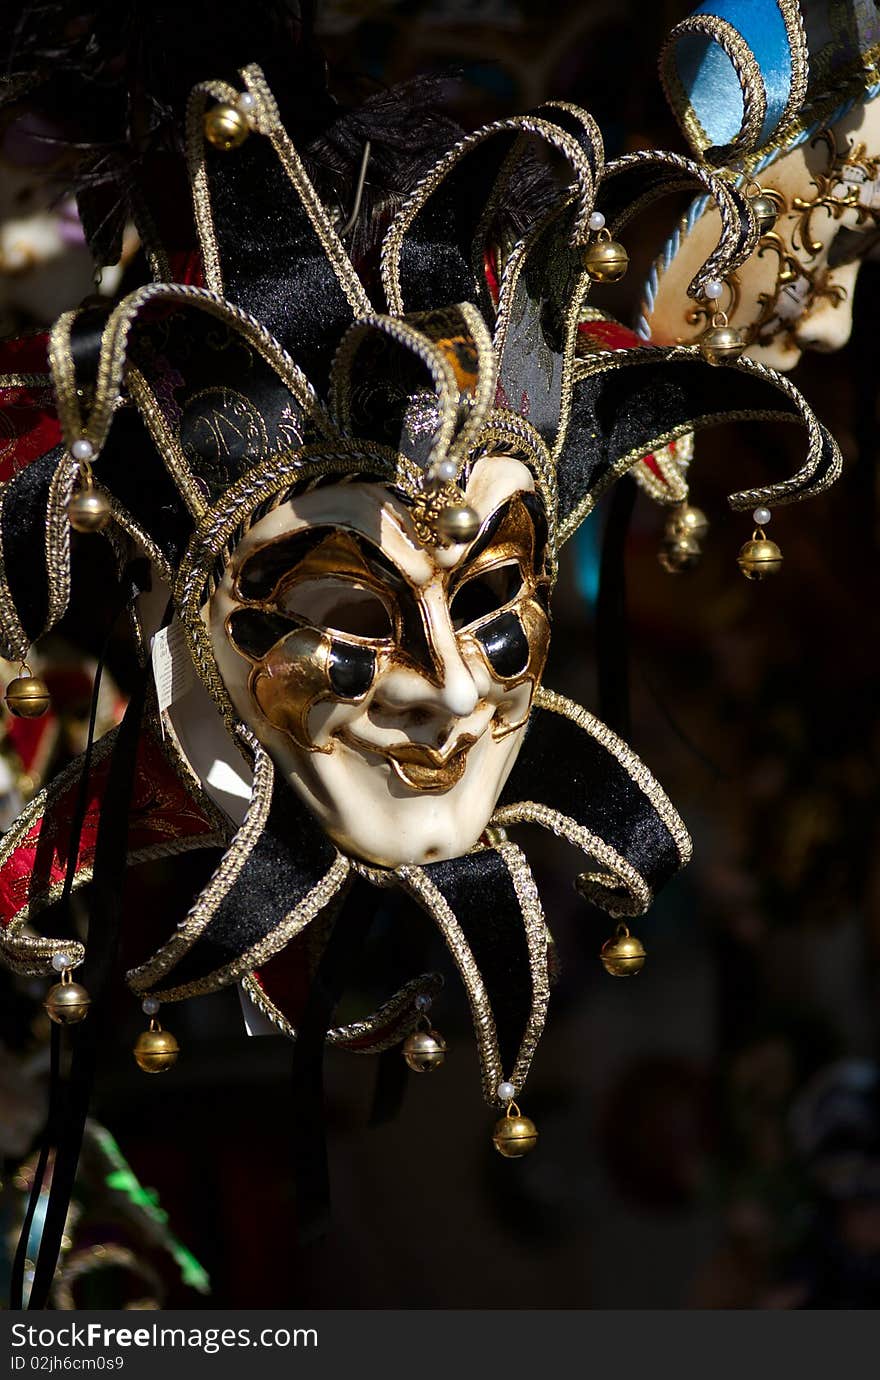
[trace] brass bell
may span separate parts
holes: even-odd
[[[50,1018],[55,1024],[67,1026],[80,1023],[87,1016],[90,1005],[90,997],[87,989],[80,984],[73,981],[69,969],[64,969],[61,981],[50,988],[44,1000],[44,1006]]]
[[[582,264],[592,280],[601,283],[615,283],[621,280],[626,273],[629,265],[629,256],[623,245],[611,238],[608,230],[603,230],[597,238],[587,245],[582,254]]]
[[[111,515],[111,508],[107,498],[90,483],[72,495],[67,507],[68,519],[72,528],[81,533],[97,532],[106,527]]]
[[[665,529],[667,537],[671,539],[688,536],[699,542],[705,537],[709,527],[708,519],[703,511],[697,507],[683,502],[673,508],[668,518]]]
[[[11,714],[21,718],[35,718],[44,715],[50,706],[50,694],[47,686],[41,677],[32,675],[28,667],[23,665],[19,676],[13,679],[7,686],[5,694],[5,702]]]
[[[408,1036],[403,1045],[403,1057],[408,1067],[418,1073],[432,1071],[442,1065],[445,1060],[447,1047],[444,1038],[435,1029],[427,1028],[414,1031]]]
[[[527,1154],[536,1147],[539,1134],[534,1123],[529,1117],[522,1116],[516,1103],[511,1103],[508,1107],[505,1115],[496,1122],[492,1137],[495,1148],[504,1158],[518,1158]]]
[[[737,558],[737,563],[744,576],[751,581],[761,581],[779,572],[782,566],[783,558],[780,547],[773,541],[767,538],[761,529],[756,529],[751,539],[742,546]]]
[[[750,205],[758,225],[760,235],[764,236],[774,229],[778,216],[778,208],[774,200],[766,194],[767,193],[762,192],[750,198]]]
[[[676,537],[665,537],[658,553],[658,560],[662,568],[668,573],[681,573],[694,567],[699,561],[702,554],[702,549],[698,541],[688,534]]]
[[[740,357],[747,345],[743,334],[738,328],[730,326],[725,317],[721,323],[712,325],[704,332],[699,341],[700,352],[704,360],[711,365],[719,365],[734,361]],[[723,318],[723,312],[718,314]]]
[[[646,952],[640,940],[629,932],[628,926],[620,924],[614,937],[605,941],[600,950],[600,957],[606,971],[613,976],[627,976],[637,974],[645,964]]]
[[[456,545],[470,542],[480,530],[480,519],[474,509],[465,504],[453,504],[442,509],[436,518],[436,531],[445,540]]]
[[[139,1067],[146,1073],[160,1073],[168,1070],[176,1063],[179,1053],[179,1045],[173,1034],[163,1029],[157,1020],[151,1019],[149,1029],[138,1036],[133,1049],[134,1057]]]
[[[240,110],[233,105],[221,102],[208,110],[204,116],[204,134],[209,143],[220,151],[227,152],[242,145],[250,132],[247,120]]]

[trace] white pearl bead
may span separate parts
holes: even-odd
[[[437,480],[446,481],[454,481],[457,476],[457,466],[454,461],[447,459],[436,462],[431,468],[431,476]]]
[[[589,218],[589,226],[590,230],[597,232],[604,228],[606,223],[606,219],[602,213],[598,211],[593,211]]]
[[[432,998],[426,994],[419,994],[415,999],[415,1008],[419,1011],[426,1011],[430,1009],[432,1005]]]
[[[772,514],[769,508],[762,506],[758,506],[754,511],[752,515],[754,522],[759,526],[764,526],[770,522]]]
[[[715,279],[711,279],[706,283],[705,290],[705,295],[708,300],[718,300],[722,295],[724,286],[721,280]]]
[[[142,1011],[149,1016],[153,1016],[160,1010],[160,1003],[158,999],[154,997],[145,997],[141,1003]]]
[[[57,972],[61,973],[72,967],[73,963],[71,957],[65,953],[57,953],[53,955],[51,962],[53,969]]]
[[[515,1086],[512,1082],[502,1081],[497,1086],[497,1094],[500,1101],[505,1102],[509,1102],[514,1099],[516,1092]]]
[[[255,97],[249,92],[244,92],[238,98],[237,103],[238,107],[242,112],[249,113],[255,108],[256,104]]]
[[[74,459],[81,461],[87,461],[92,459],[94,455],[94,448],[91,442],[84,438],[79,438],[71,445],[71,453]]]

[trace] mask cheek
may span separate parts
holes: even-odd
[[[376,656],[374,649],[344,642],[312,629],[304,628],[291,633],[275,646],[254,666],[249,683],[250,693],[258,708],[271,725],[287,735],[304,751],[332,751],[329,726],[314,721],[313,711],[320,702],[335,701],[360,702],[371,687],[375,676]]]

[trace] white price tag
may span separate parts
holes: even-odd
[[[169,626],[156,633],[151,642],[151,659],[158,700],[158,707],[161,713],[188,692],[195,684],[195,674],[186,642],[182,624],[175,618]]]

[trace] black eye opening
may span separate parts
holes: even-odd
[[[459,586],[451,600],[450,611],[454,629],[458,631],[470,626],[493,614],[517,597],[523,587],[523,576],[519,561],[513,560],[486,570]]]
[[[379,592],[362,583],[343,576],[328,575],[298,582],[289,587],[278,602],[283,613],[311,626],[334,634],[374,641],[390,640],[394,635],[394,621],[389,605]]]

